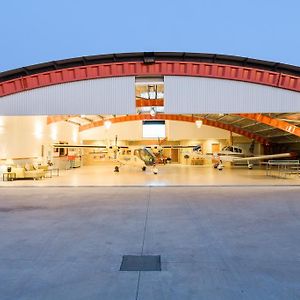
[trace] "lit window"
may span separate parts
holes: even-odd
[[[143,138],[164,138],[166,137],[165,126],[165,121],[143,121]]]

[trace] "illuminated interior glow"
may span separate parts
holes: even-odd
[[[72,140],[75,144],[76,143],[78,138],[78,134],[76,130],[73,130],[72,135]]]
[[[39,121],[35,123],[35,129],[34,134],[37,139],[41,139],[43,136],[43,124]]]
[[[104,123],[105,128],[108,129],[111,127],[112,122],[108,120],[107,119]]]
[[[202,120],[199,120],[195,121],[195,123],[197,128],[201,128],[201,127],[203,123],[203,121]]]
[[[51,135],[50,133],[51,138],[53,141],[57,140],[57,128],[54,123],[53,126],[51,128]]]

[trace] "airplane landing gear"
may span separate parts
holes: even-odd
[[[223,165],[221,164],[219,164],[217,168],[219,171],[223,170]]]
[[[119,168],[120,167],[116,166],[115,165],[114,172],[119,172]]]
[[[158,170],[155,165],[154,167],[153,165],[152,172],[153,170],[153,174],[157,175],[158,174]]]
[[[248,169],[252,169],[253,168],[253,164],[248,164]]]
[[[219,170],[219,171],[223,170],[224,165],[223,167],[222,162],[218,162],[213,165],[214,168]]]

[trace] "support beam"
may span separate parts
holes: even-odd
[[[51,124],[52,123],[63,121],[66,121],[73,117],[77,117],[81,115],[52,115],[47,117],[47,125]]]
[[[284,131],[296,136],[300,137],[300,128],[289,123],[281,120],[272,118],[268,116],[261,114],[238,114],[238,116],[239,116],[253,120],[257,121],[257,122],[265,124],[270,126]]]
[[[213,120],[191,116],[184,115],[162,114],[158,114],[152,117],[150,114],[142,114],[138,115],[129,115],[107,119],[114,123],[143,120],[167,120],[187,122],[191,122],[193,123],[198,120],[202,120],[204,126],[205,125],[215,127],[230,131],[246,137],[250,139],[254,139],[258,142],[262,144],[269,145],[269,140],[263,137],[230,124],[223,123]],[[99,120],[92,123],[80,126],[78,131],[82,131],[94,128],[104,126],[104,120]]]

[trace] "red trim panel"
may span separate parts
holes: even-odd
[[[52,85],[77,81],[90,79],[114,77],[125,76],[161,76],[165,75],[176,76],[191,76],[215,78],[234,80],[260,84],[296,91],[300,93],[300,77],[264,70],[246,67],[209,63],[186,62],[170,61],[159,61],[152,64],[145,64],[141,62],[131,62],[113,63],[83,66],[52,71],[26,76],[12,80],[7,81],[0,83],[0,97],[28,90]]]
[[[149,107],[164,106],[164,99],[136,99],[136,107]]]
[[[261,144],[268,145],[269,141],[261,136],[254,134],[250,132],[234,126],[216,121],[198,118],[190,116],[181,115],[165,114],[159,114],[153,117],[148,114],[142,114],[138,115],[131,115],[113,118],[109,119],[112,123],[126,122],[130,121],[145,120],[168,120],[188,122],[194,122],[197,120],[202,120],[204,125],[220,128],[226,130],[231,131],[240,135],[242,135],[250,139],[254,139]],[[99,120],[86,125],[79,126],[79,131],[83,131],[97,127],[100,127],[104,125],[104,120]]]

